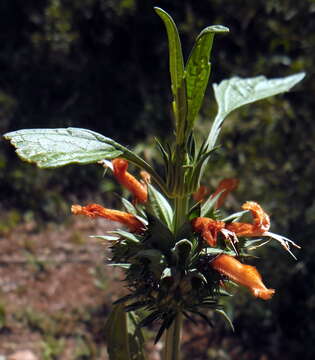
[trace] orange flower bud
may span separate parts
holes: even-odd
[[[225,223],[221,221],[217,221],[210,218],[198,217],[192,220],[192,225],[195,232],[200,233],[202,237],[211,247],[215,247],[216,246],[218,233],[225,227]]]
[[[134,196],[136,201],[144,204],[147,200],[147,186],[139,181],[132,175],[127,171],[128,167],[128,161],[124,159],[120,158],[115,158],[117,159],[112,160],[113,170],[114,175],[119,183],[130,191]]]
[[[196,202],[200,202],[204,201],[205,196],[209,194],[209,190],[206,186],[202,185],[201,185],[197,191],[193,194],[193,198]]]
[[[211,196],[212,197],[216,196],[218,193],[222,192],[216,204],[216,208],[220,208],[223,204],[225,200],[229,193],[237,188],[239,183],[239,180],[234,178],[226,178],[228,179],[223,179],[219,184],[216,190]]]
[[[231,223],[226,225],[226,229],[227,229],[233,232],[238,236],[260,236],[269,230],[270,226],[270,219],[268,215],[264,212],[260,205],[254,202],[247,202],[242,205],[242,210],[250,210],[252,214],[253,218],[253,224],[237,222]]]
[[[233,257],[225,254],[222,254],[215,258],[210,264],[213,269],[228,277],[233,281],[248,288],[253,296],[261,298],[267,300],[271,298],[275,292],[275,290],[266,288],[262,281],[262,279],[257,269],[253,266],[243,264],[239,261]]]
[[[96,204],[90,204],[86,206],[72,205],[71,210],[74,215],[83,215],[95,218],[96,217],[102,217],[114,221],[119,222],[126,226],[131,232],[139,233],[143,232],[144,226],[141,221],[137,219],[134,215],[124,212],[116,210],[108,209],[105,208],[100,205]]]

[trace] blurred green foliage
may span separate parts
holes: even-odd
[[[214,159],[208,179],[213,188],[223,176],[237,176],[242,182],[235,196],[240,204],[247,200],[259,201],[272,216],[273,226],[272,231],[287,234],[304,246],[296,263],[280,253],[280,248],[273,248],[263,255],[269,261],[259,264],[267,283],[278,289],[275,299],[266,305],[245,296],[241,304],[235,304],[234,314],[238,337],[249,347],[263,348],[271,356],[292,359],[302,356],[306,359],[314,359],[315,322],[310,314],[314,314],[315,302],[314,262],[315,246],[312,242],[315,232],[315,189],[314,184],[315,162],[314,150],[315,128],[313,117],[315,85],[314,66],[315,44],[315,0],[292,1],[288,0],[225,0],[164,0],[154,2],[139,0],[8,0],[0,2],[0,133],[23,128],[75,126],[89,128],[131,146],[152,136],[164,136],[171,126],[170,115],[170,96],[166,36],[161,22],[152,10],[154,5],[164,8],[174,17],[182,34],[184,51],[191,48],[194,38],[205,25],[220,24],[230,27],[230,34],[216,39],[212,56],[213,70],[211,81],[216,82],[234,75],[249,77],[263,74],[269,77],[279,77],[306,70],[307,78],[290,93],[252,105],[232,114],[226,122],[221,140],[222,146]],[[56,170],[39,170],[18,160],[9,145],[2,143],[0,151],[0,178],[1,204],[3,209],[15,208],[22,213],[32,211],[46,219],[62,219],[69,209],[67,203],[74,193],[78,200],[88,198],[91,193],[112,190],[112,186],[104,185],[102,169],[95,166],[74,166]],[[199,128],[202,134],[210,128],[209,121],[216,111],[210,86],[207,99],[200,116]]]

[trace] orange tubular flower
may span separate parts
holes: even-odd
[[[205,196],[209,194],[209,190],[206,186],[202,185],[201,185],[197,191],[193,194],[193,198],[196,202],[200,202],[204,201]]]
[[[216,208],[220,208],[223,204],[225,200],[229,193],[237,188],[239,183],[239,180],[234,178],[226,178],[228,179],[223,179],[219,184],[216,190],[211,196],[212,197],[216,196],[218,193],[222,192],[216,204]]]
[[[195,232],[200,233],[202,237],[211,247],[215,247],[216,246],[218,233],[225,227],[225,223],[221,221],[217,221],[213,219],[209,218],[202,217],[198,217],[192,220],[192,225],[194,229]]]
[[[253,224],[237,222],[231,223],[226,225],[226,229],[227,229],[233,232],[238,236],[247,236],[251,237],[264,235],[269,230],[270,226],[270,219],[269,217],[260,206],[260,205],[254,202],[247,202],[242,205],[242,209],[251,211],[253,218]]]
[[[224,275],[228,277],[233,281],[248,288],[253,296],[267,300],[271,298],[275,292],[275,290],[266,288],[259,273],[255,267],[248,265],[243,264],[233,257],[225,254],[222,254],[215,258],[210,264],[212,268]]]
[[[128,213],[116,210],[108,209],[105,208],[100,205],[96,204],[90,204],[86,206],[72,205],[71,212],[75,215],[83,215],[95,218],[96,217],[102,217],[114,221],[119,222],[126,226],[131,232],[139,233],[143,232],[144,227],[143,223],[139,220],[133,215]]]
[[[120,158],[115,158],[117,159],[112,160],[113,170],[114,175],[119,183],[130,191],[134,196],[136,202],[145,203],[147,200],[147,188],[146,184],[143,184],[127,171],[128,167],[128,161],[124,159]]]

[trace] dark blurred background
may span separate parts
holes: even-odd
[[[212,56],[211,82],[217,82],[235,75],[250,77],[263,74],[269,77],[280,77],[303,71],[307,74],[306,78],[289,93],[242,108],[227,119],[220,139],[221,148],[211,164],[205,183],[214,187],[222,177],[233,176],[241,180],[240,186],[234,197],[238,205],[232,204],[235,208],[247,200],[256,200],[270,213],[272,220],[272,231],[292,238],[302,246],[296,262],[275,245],[260,251],[261,259],[256,262],[268,285],[277,289],[277,294],[271,302],[255,300],[246,294],[235,297],[230,312],[234,319],[236,331],[233,335],[221,326],[209,333],[209,337],[216,338],[216,332],[227,336],[239,345],[243,352],[234,355],[227,346],[224,357],[216,354],[216,359],[313,359],[315,355],[315,242],[315,214],[314,157],[315,124],[313,120],[315,85],[314,63],[315,47],[315,0],[309,0],[241,0],[172,0],[166,1],[122,0],[1,0],[0,6],[0,133],[24,128],[45,127],[83,127],[99,132],[141,152],[150,159],[155,154],[151,138],[168,136],[172,127],[170,116],[171,93],[169,83],[167,42],[164,26],[153,10],[153,6],[160,6],[171,14],[178,26],[186,59],[197,35],[206,25],[221,24],[230,27],[230,34],[216,36]],[[40,170],[19,160],[10,146],[2,140],[0,151],[0,209],[2,214],[0,229],[3,239],[21,223],[31,221],[61,223],[69,214],[69,202],[74,199],[82,201],[93,198],[114,201],[110,193],[115,187],[114,183],[104,178],[102,170],[95,166],[71,166],[54,170]],[[201,134],[209,130],[216,109],[210,84],[197,127]],[[193,359],[207,359],[209,355],[199,355]]]

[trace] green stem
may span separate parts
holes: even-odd
[[[174,206],[175,204],[174,223],[174,233],[176,234],[185,221],[187,216],[188,208],[188,198],[187,196],[185,197],[177,197],[176,196]]]
[[[180,360],[180,343],[182,324],[182,315],[181,313],[177,313],[176,317],[171,326],[166,330],[165,335],[165,341],[162,360]]]

